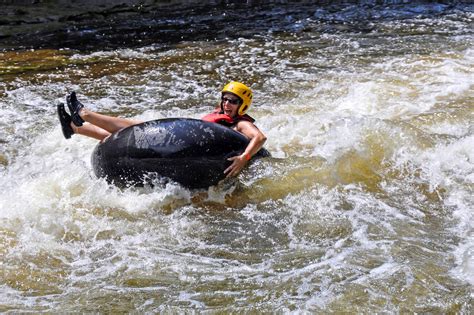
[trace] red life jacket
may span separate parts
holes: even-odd
[[[217,123],[228,127],[232,126],[236,124],[240,121],[248,121],[252,123],[256,122],[255,121],[252,117],[246,114],[237,116],[233,118],[224,113],[220,111],[215,111],[212,113],[208,114],[201,119],[205,121]]]

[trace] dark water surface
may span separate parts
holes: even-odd
[[[59,1],[21,7],[5,3],[0,32],[0,312],[98,312],[115,313],[198,312],[221,313],[275,312],[280,313],[398,313],[471,314],[473,306],[474,264],[473,193],[474,175],[474,62],[473,7],[470,3],[426,2],[414,4],[373,2],[343,3],[284,3],[204,4],[185,2],[109,4],[91,10],[86,0],[70,6]],[[201,117],[216,105],[221,87],[229,80],[240,80],[251,86],[256,96],[250,112],[268,138],[266,147],[274,157],[253,163],[238,179],[203,191],[191,191],[170,182],[154,188],[121,190],[94,176],[89,159],[96,142],[79,136],[63,139],[54,108],[73,89],[87,107],[103,113],[146,120],[169,117]]]

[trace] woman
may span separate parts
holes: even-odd
[[[252,156],[260,150],[266,140],[266,136],[253,124],[255,120],[246,114],[252,101],[252,92],[249,87],[239,82],[234,81],[227,84],[222,91],[220,106],[212,113],[203,117],[203,120],[222,124],[231,128],[245,135],[250,141],[246,148],[242,154],[227,159],[233,163],[224,171],[228,177],[237,175],[245,166]],[[66,99],[71,114],[66,113],[63,103],[57,106],[58,114],[64,136],[67,140],[74,134],[79,134],[94,138],[101,141],[113,133],[123,128],[142,123],[142,121],[109,116],[96,113],[85,108],[77,99],[75,92],[72,92]]]

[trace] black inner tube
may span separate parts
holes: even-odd
[[[96,176],[106,178],[108,182],[120,187],[131,186],[141,186],[152,183],[154,178],[158,176],[171,179],[185,187],[193,189],[200,188],[207,188],[216,184],[225,177],[224,170],[232,163],[226,158],[240,154],[244,151],[249,141],[246,137],[230,128],[217,124],[189,118],[171,118],[150,121],[123,129],[115,133],[97,145],[92,155],[92,163]],[[261,149],[253,158],[271,156],[267,150]]]

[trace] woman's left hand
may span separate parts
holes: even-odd
[[[232,163],[224,172],[224,173],[228,173],[226,177],[237,176],[247,163],[247,159],[246,159],[245,155],[237,155],[239,156],[234,156],[227,159],[230,161],[232,161]]]

